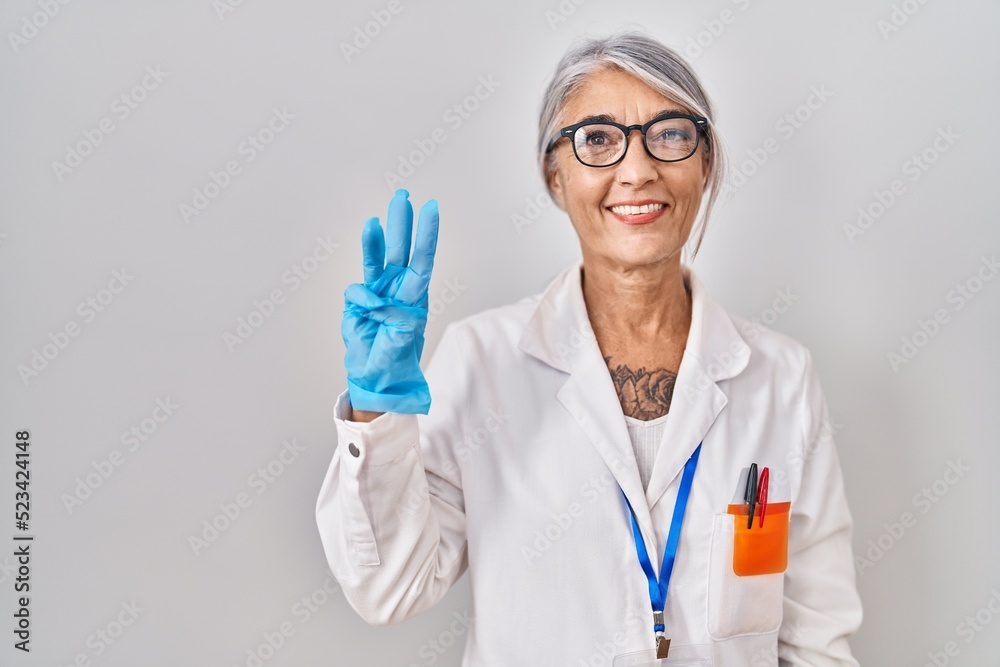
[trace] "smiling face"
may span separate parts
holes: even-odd
[[[667,261],[680,261],[680,252],[689,236],[697,214],[707,179],[709,162],[704,140],[700,140],[696,153],[687,159],[669,163],[656,160],[645,151],[640,132],[632,131],[625,157],[616,165],[598,168],[583,165],[576,159],[570,139],[560,139],[553,152],[553,169],[549,177],[549,185],[558,204],[569,216],[580,238],[584,257],[623,266],[635,266]],[[623,125],[643,124],[665,111],[676,110],[686,113],[692,112],[661,94],[634,76],[616,68],[604,68],[589,75],[566,102],[559,116],[558,127],[575,124],[590,116],[605,115]]]

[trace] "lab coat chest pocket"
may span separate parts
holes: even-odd
[[[707,590],[708,635],[717,640],[752,634],[765,634],[778,630],[782,620],[783,590],[783,572],[739,576],[734,571],[734,543],[735,539],[734,516],[728,513],[715,515],[710,549],[709,578]]]

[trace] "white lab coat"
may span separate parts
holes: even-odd
[[[327,559],[351,606],[370,624],[395,624],[435,605],[468,568],[474,605],[462,666],[610,666],[612,655],[654,648],[648,584],[639,564],[622,489],[628,497],[658,573],[683,466],[699,442],[704,442],[690,495],[665,610],[666,630],[674,645],[708,644],[716,667],[857,665],[846,640],[862,622],[851,551],[852,525],[825,400],[808,350],[795,340],[726,313],[687,266],[683,269],[692,293],[692,325],[678,373],[663,442],[644,494],[618,397],[587,317],[578,262],[557,275],[543,293],[448,324],[425,372],[433,400],[428,415],[385,414],[368,424],[344,420],[349,394],[342,392],[334,409],[338,443],[317,500],[316,519]],[[772,477],[785,486],[791,505],[787,570],[783,573],[736,577],[732,570],[733,516],[725,513],[736,491],[740,469],[753,462],[771,467]]]

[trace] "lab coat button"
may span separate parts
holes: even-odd
[[[350,443],[348,448],[351,455],[355,457],[359,457],[360,453],[360,452],[357,446],[352,442],[353,443]]]

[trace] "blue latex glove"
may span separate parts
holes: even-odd
[[[377,217],[370,218],[365,224],[362,236],[364,282],[350,284],[345,291],[345,308],[342,323],[342,335],[347,349],[345,357],[350,403],[354,410],[416,414],[428,414],[431,400],[429,389],[419,365],[423,347],[428,305],[427,289],[430,281],[437,241],[439,214],[436,200],[429,200],[421,207],[412,257],[410,253],[413,213],[406,189],[398,189],[389,204],[387,220],[387,244]]]

